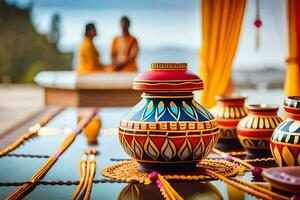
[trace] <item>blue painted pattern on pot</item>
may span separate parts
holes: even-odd
[[[145,98],[134,107],[132,109],[127,116],[124,117],[123,120],[133,121],[152,122],[156,122],[167,121],[171,122],[184,121],[189,121],[187,122],[194,121],[196,122],[201,121],[209,121],[214,119],[213,115],[207,110],[192,98],[178,98],[180,99],[172,98],[168,99],[162,98]]]

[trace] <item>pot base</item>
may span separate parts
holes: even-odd
[[[267,158],[272,157],[271,151],[268,149],[247,149],[246,152],[247,150],[247,154],[246,158],[250,159],[261,158]]]
[[[220,137],[216,145],[215,144],[215,148],[216,148],[222,151],[229,152],[233,152],[244,151],[244,149],[240,143],[238,139],[222,139]]]
[[[197,168],[197,164],[198,162],[179,163],[170,163],[166,164],[156,163],[149,163],[139,162],[139,170],[146,173],[150,173],[154,171],[161,173],[168,173],[185,172],[189,172],[194,170]]]

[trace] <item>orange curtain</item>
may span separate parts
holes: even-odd
[[[230,82],[232,64],[237,47],[246,4],[246,0],[202,0],[202,47],[200,55],[201,62],[200,71],[200,76],[204,82],[204,89],[201,94],[201,103],[208,108],[213,107],[216,103],[215,96],[224,94]]]
[[[286,96],[300,96],[300,1],[298,0],[287,0],[288,15],[288,19],[289,41],[289,57],[287,60],[288,65],[287,68],[285,87],[285,92]]]

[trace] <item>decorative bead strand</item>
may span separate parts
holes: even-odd
[[[164,177],[159,174],[155,171],[154,171],[147,176],[149,177],[145,179],[144,184],[150,184],[151,182],[156,184],[157,186],[160,190],[162,194],[166,200],[183,200],[183,199],[174,189]]]
[[[242,184],[252,188],[255,190],[257,190],[266,194],[273,197],[274,198],[280,200],[289,200],[290,198],[284,196],[273,192],[269,190],[254,184],[246,181],[239,178],[234,178],[234,180]]]
[[[216,149],[213,149],[213,152],[220,155],[228,160],[231,160],[236,162],[252,170],[252,174],[256,177],[261,175],[262,171],[262,168],[253,166],[247,162],[238,158],[233,157],[229,155],[228,154]],[[236,183],[240,183],[247,186],[247,187],[251,188],[255,191],[256,190],[262,193],[264,193],[274,198],[282,200],[286,200],[290,198],[288,198],[283,196],[275,193],[271,191],[256,185],[243,180],[238,178],[234,178],[234,181],[235,179]],[[261,161],[267,161],[273,159],[271,158],[260,158],[258,159],[254,159],[254,162]],[[216,173],[212,171],[210,169],[209,171],[214,173]],[[225,176],[223,180],[225,183],[224,179],[227,179]],[[238,186],[238,188],[241,188],[241,186]],[[237,185],[234,183],[233,183],[234,184],[233,186]],[[231,181],[230,179],[227,180]],[[220,177],[222,176],[221,174]]]
[[[165,189],[163,188],[164,187],[160,188],[160,193],[161,191],[162,195],[165,199],[166,200],[171,200],[171,199]]]
[[[97,164],[96,165],[95,155],[90,155],[89,158],[89,166],[88,164],[89,168],[89,172],[88,174],[89,176],[87,178],[87,183],[86,190],[83,200],[87,200],[91,197],[90,196],[92,190],[93,182],[95,176]]]
[[[73,195],[71,199],[71,200],[75,200],[78,196],[83,187],[86,177],[87,171],[87,159],[85,154],[82,159],[80,161],[79,168],[80,176],[80,180],[78,185],[77,186],[76,190]]]
[[[68,181],[59,180],[55,181],[39,181],[35,184],[40,185],[68,185],[66,186],[74,185],[78,185],[80,181]],[[123,181],[111,179],[97,179],[93,180],[93,183],[97,184],[100,183],[124,183]],[[26,182],[0,182],[0,187],[16,186],[20,186],[28,182],[28,181]]]
[[[38,135],[38,131],[44,126],[52,119],[61,112],[64,108],[57,110],[56,112],[49,116],[45,117],[37,124],[34,124],[36,125],[30,127],[27,133],[19,137],[14,143],[2,150],[0,150],[0,157],[4,156],[5,155],[14,150],[24,143],[26,141],[32,138],[37,136]]]
[[[276,160],[272,157],[268,157],[270,158],[263,158],[249,159],[245,159],[244,161],[248,163],[257,162],[265,162],[272,161]]]
[[[171,199],[182,200],[183,200],[183,199],[170,184],[164,177],[159,174],[158,173],[158,177],[159,179],[162,183],[164,187],[168,193],[169,195],[170,193]]]
[[[31,131],[30,131],[27,133],[18,138],[14,143],[4,149],[0,151],[0,157],[2,157],[10,152],[14,150],[20,146],[27,140],[36,136],[38,131],[40,128],[38,128],[38,130],[34,131],[35,132]]]
[[[269,196],[268,195],[256,190],[252,188],[239,183],[229,179],[211,170],[207,169],[207,172],[211,174],[213,176],[224,182],[233,186],[241,190],[246,192],[247,193],[262,199],[271,200],[273,200],[273,198]]]
[[[252,170],[256,169],[255,168],[255,167],[241,159],[234,157],[226,153],[214,148],[212,151],[213,152],[221,156],[229,161],[234,161],[242,165],[243,165],[248,168]]]
[[[234,156],[245,156],[246,154],[246,152],[244,151],[239,151],[235,152],[233,151],[231,152],[226,152],[226,153],[231,155]]]
[[[75,132],[68,135],[61,146],[58,149],[47,161],[33,177],[26,183],[20,187],[13,193],[9,195],[6,199],[7,200],[17,200],[22,198],[27,195],[30,190],[34,188],[37,182],[43,178],[55,163],[57,160],[64,152],[73,142],[78,134],[80,134],[85,126],[87,126],[93,117],[98,113],[98,109],[94,109],[89,116],[84,121],[79,124]]]
[[[15,154],[9,153],[11,154],[7,154],[3,156],[10,157],[17,157],[32,158],[48,158],[51,156],[47,155],[42,155],[28,154]]]
[[[252,171],[252,175],[255,177],[260,177],[263,170],[261,167],[255,167],[252,165],[248,163],[241,159],[234,157],[214,148],[212,151],[213,152],[220,155],[227,160],[231,162],[234,161],[248,168]]]

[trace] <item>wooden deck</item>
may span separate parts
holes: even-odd
[[[0,85],[0,136],[6,132],[23,123],[28,117],[36,115],[43,109],[44,103],[44,93],[42,88],[32,85],[18,85],[12,84],[14,85]]]
[[[45,96],[43,88],[37,86],[31,85],[16,85],[14,84],[9,86],[0,85],[0,140],[2,135],[9,132],[17,127],[22,126],[22,124],[26,123],[26,119],[30,118],[34,118],[44,112],[44,96]],[[248,96],[247,103],[250,104],[264,103],[273,104],[280,106],[279,113],[280,116],[283,116],[283,108],[282,103],[284,98],[284,94],[283,90],[259,90],[251,89],[249,90],[245,90],[237,91],[237,93]],[[120,100],[119,103],[113,102],[120,98],[116,98],[115,100],[110,102],[115,104],[111,106],[121,105]],[[87,98],[86,100],[91,101]]]

